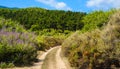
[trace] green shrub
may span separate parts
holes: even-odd
[[[37,51],[36,47],[37,47],[35,40],[35,38],[36,36],[31,33],[25,32],[27,33],[23,32],[25,33],[11,32],[10,32],[2,30],[0,32],[0,64],[1,62],[6,63],[12,63],[16,65],[23,65],[30,64],[34,61],[36,60],[37,55]]]
[[[36,43],[40,45],[38,45],[40,50],[43,50],[48,49],[55,46],[61,45],[63,41],[62,39],[56,38],[52,36],[38,36],[37,38],[37,42],[39,43]]]
[[[14,64],[12,63],[0,63],[0,68],[4,69],[5,68],[13,68],[14,66]]]
[[[84,16],[82,21],[84,24],[84,26],[82,30],[83,32],[95,30],[94,29],[100,28],[104,25],[109,21],[109,17],[117,10],[104,11],[100,10],[102,11],[95,11],[88,13],[85,17]]]
[[[64,40],[65,39],[73,32],[71,31],[65,30],[63,33],[61,30],[49,29],[44,29],[44,30],[37,32],[38,36],[36,38],[39,49],[42,50],[48,49],[55,46],[61,45]]]
[[[83,69],[87,68],[94,69],[105,69],[120,68],[120,57],[119,59],[120,55],[120,25],[120,12],[119,12],[115,14],[111,17],[110,16],[110,20],[106,26],[101,30],[97,29],[93,31],[89,32],[81,33],[77,32],[72,35],[66,39],[64,43],[62,44],[63,48],[62,46],[62,51],[64,55],[64,56],[68,57],[70,64],[71,62],[71,66],[79,67],[77,68],[79,69]]]
[[[0,18],[0,29],[5,29],[3,30],[11,31],[22,32],[26,32],[26,31],[22,25],[21,25],[17,22],[13,21],[10,19],[5,19],[1,17]]]

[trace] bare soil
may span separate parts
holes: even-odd
[[[73,69],[69,66],[69,64],[67,61],[66,63],[67,60],[63,58],[65,57],[61,57],[61,46],[57,46],[55,47],[54,47],[49,50],[45,52],[41,55],[41,54],[40,52],[38,56],[39,62],[34,63],[33,66],[27,67],[17,67],[11,69]],[[12,68],[8,68],[10,69]]]

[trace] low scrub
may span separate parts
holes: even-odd
[[[65,40],[66,41],[62,44],[63,48],[62,46],[62,51],[64,55],[64,56],[68,57],[69,61],[71,64],[71,66],[78,67],[78,69],[88,69],[86,68],[95,69],[113,69],[120,68],[120,57],[119,59],[120,55],[120,12],[117,13],[110,17],[110,21],[108,22],[107,26],[105,26],[103,30],[96,29],[96,30],[90,32],[82,33],[84,34],[77,32],[75,33]]]
[[[72,32],[67,30],[64,31],[64,32],[60,30],[50,29],[44,29],[44,30],[37,32],[37,31],[34,33],[38,34],[37,38],[36,38],[39,49],[39,50],[43,50],[48,49],[55,46],[61,45],[63,43],[64,39],[68,37]]]
[[[109,20],[109,16],[113,15],[116,11],[115,9],[112,9],[108,11],[101,11],[103,10],[95,11],[91,12],[87,14],[87,15],[83,17],[82,22],[84,23],[84,27],[82,28],[82,32],[91,31],[95,29],[103,27],[103,25],[107,24],[107,23]]]
[[[26,29],[21,25],[17,22],[13,21],[10,19],[5,19],[2,17],[0,17],[0,30],[3,29],[9,31],[24,32],[26,32]]]
[[[2,66],[4,64],[1,64],[2,63],[8,64],[11,63],[15,65],[22,65],[31,64],[35,59],[36,61],[37,53],[36,46],[37,48],[37,46],[35,42],[35,38],[36,36],[34,34],[25,32],[23,33],[13,32],[2,30],[0,32],[0,63]]]

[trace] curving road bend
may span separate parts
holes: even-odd
[[[41,61],[33,64],[35,65],[28,67],[21,67],[11,68],[14,69],[71,69],[69,65],[69,63],[65,62],[61,56],[60,57],[61,50],[61,46],[58,46],[54,47],[49,50],[43,54],[39,57],[37,58]]]

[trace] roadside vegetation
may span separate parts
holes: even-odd
[[[35,39],[36,39],[36,35],[32,34],[34,33],[26,32],[28,31],[24,29],[23,26],[19,25],[18,23],[13,21],[10,19],[7,20],[1,17],[0,20],[0,67],[4,68],[5,67],[12,67],[16,65],[18,65],[16,66],[30,64],[34,61],[35,61],[37,55],[37,51],[36,47],[37,47]]]
[[[101,65],[105,65],[102,67],[109,67],[113,64],[112,68],[113,67],[119,67],[118,63],[120,55],[119,51],[120,51],[119,45],[120,47],[119,37],[120,33],[119,32],[119,16],[116,15],[120,13],[118,13],[111,17],[115,12],[116,14],[116,10],[114,9],[107,11],[95,11],[88,13],[82,12],[62,11],[64,10],[57,11],[59,10],[48,10],[41,8],[24,8],[18,9],[20,8],[14,9],[4,8],[0,8],[0,67],[2,68],[18,66],[30,65],[34,63],[37,59],[36,60],[37,55],[37,51],[45,51],[50,48],[56,46],[62,45],[62,54],[63,54],[68,58],[71,65],[71,66],[83,69],[85,69],[81,67],[87,67],[92,69],[96,69],[96,67],[100,68]],[[111,63],[111,61],[115,61],[115,63]],[[86,65],[87,63],[87,66],[83,66]],[[111,64],[106,64],[109,63]]]
[[[109,17],[109,21],[108,21],[107,25],[103,26],[103,28],[101,29],[96,29],[92,31],[87,31],[89,32],[82,33],[79,31],[76,32],[72,35],[66,39],[62,45],[63,46],[62,51],[65,56],[69,58],[68,59],[71,64],[71,66],[76,67],[78,68],[76,69],[89,69],[87,68],[92,69],[115,69],[120,68],[120,51],[119,53],[120,49],[120,13],[119,11],[113,15]]]
[[[17,22],[10,20],[12,19],[5,19],[2,17],[0,17],[0,67],[9,67],[18,66],[31,65],[34,61],[38,60],[36,59],[37,55],[37,52],[38,50],[43,51],[47,50],[45,49],[50,49],[52,47],[56,46],[61,45],[64,39],[67,38],[67,35],[70,34],[71,31],[67,31],[64,33],[60,33],[59,31],[52,29],[45,29],[36,34],[36,32],[28,30],[27,30],[21,25],[16,21]]]
[[[88,13],[84,18],[83,16],[82,22],[84,23],[84,27],[82,28],[82,32],[90,31],[94,30],[93,31],[98,28],[100,29],[105,25],[108,23],[110,16],[116,12],[116,10],[115,9],[112,9],[107,11],[98,10],[100,11],[95,11]]]

